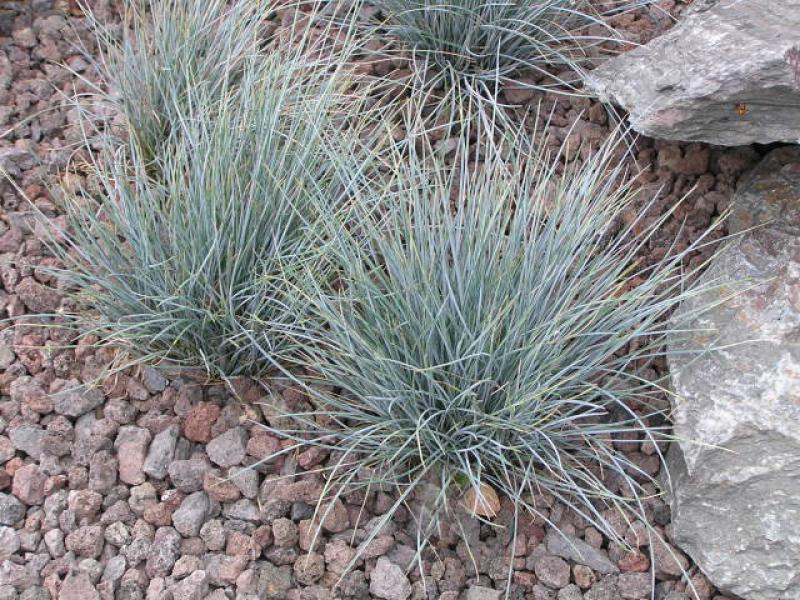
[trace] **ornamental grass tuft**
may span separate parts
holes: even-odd
[[[221,101],[241,77],[246,61],[258,53],[262,23],[266,2],[262,0],[237,0],[231,3],[226,0],[125,0],[123,4],[122,23],[118,29],[96,21],[91,12],[86,13],[93,24],[100,52],[99,70],[104,76],[103,86],[109,93],[100,92],[101,97],[126,121],[129,134],[137,145],[141,160],[156,160],[164,150],[164,145],[182,121],[204,107],[199,104]]]
[[[602,3],[602,8],[588,0],[378,0],[374,3],[380,8],[385,20],[383,24],[390,35],[401,41],[412,54],[417,72],[417,81],[428,94],[444,93],[452,105],[467,96],[479,101],[496,101],[499,92],[506,86],[565,93],[579,93],[583,69],[589,60],[600,56],[602,46],[620,40],[620,35],[608,22],[609,18],[648,4],[653,0],[614,0]]]
[[[312,410],[292,415],[297,427],[272,431],[304,445],[317,445],[335,451],[326,469],[328,496],[365,488],[397,490],[396,503],[382,518],[387,522],[402,505],[411,511],[423,542],[445,518],[451,527],[457,520],[459,502],[488,517],[497,511],[495,494],[513,506],[514,519],[548,519],[546,497],[563,503],[616,542],[625,545],[607,510],[642,516],[642,502],[655,482],[619,447],[651,440],[657,450],[667,438],[664,389],[645,367],[664,354],[663,337],[681,326],[666,319],[681,301],[699,290],[686,289],[685,259],[707,242],[702,238],[685,249],[671,248],[651,265],[640,262],[641,251],[670,214],[645,219],[649,201],[640,206],[634,178],[627,178],[618,156],[623,153],[623,135],[612,136],[583,166],[566,165],[560,173],[558,156],[548,156],[547,143],[534,147],[506,131],[499,145],[473,157],[462,140],[454,164],[447,164],[419,139],[385,156],[382,172],[353,192],[348,210],[326,218],[326,254],[334,264],[335,286],[312,275],[304,279],[307,302],[326,331],[315,343],[305,346],[305,361],[310,367]],[[625,211],[639,207],[642,215],[627,225],[620,219]],[[478,139],[493,139],[493,131],[482,133]]]
[[[153,105],[142,106],[144,122],[128,119],[127,143],[109,143],[91,160],[89,179],[95,185],[61,195],[69,225],[51,240],[51,246],[65,265],[61,282],[75,290],[76,310],[71,315],[83,333],[95,334],[102,340],[129,352],[135,362],[148,361],[217,378],[242,375],[263,376],[290,362],[305,324],[304,310],[288,292],[294,274],[316,268],[309,261],[316,258],[314,223],[320,206],[334,203],[342,191],[336,165],[327,159],[332,144],[346,124],[341,111],[358,103],[344,92],[347,75],[288,48],[268,49],[235,63],[236,75],[229,75],[227,61],[217,81],[214,61],[205,72],[195,73],[197,57],[170,56],[170,65],[157,86],[186,96],[189,102],[166,100],[157,119],[150,114]],[[153,47],[171,46],[164,36],[182,33],[155,28]],[[178,0],[151,3],[163,17]],[[139,97],[131,87],[123,91],[124,105],[134,105]],[[233,14],[244,12],[242,0],[229,6]],[[237,48],[226,56],[243,56]],[[157,136],[149,127],[159,124]],[[225,37],[241,30],[235,26]]]

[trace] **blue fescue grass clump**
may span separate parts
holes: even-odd
[[[240,19],[252,17],[250,1],[199,3],[155,0],[150,4],[156,26],[146,39],[135,38],[123,69],[121,92],[127,138],[109,142],[90,164],[95,189],[61,194],[69,225],[50,245],[65,264],[61,279],[76,291],[79,308],[72,316],[81,330],[129,352],[133,360],[198,371],[212,377],[263,376],[290,362],[305,326],[305,312],[289,292],[295,273],[313,270],[316,257],[314,224],[320,207],[334,204],[342,189],[328,146],[347,124],[341,113],[358,102],[345,92],[347,75],[324,60],[316,62],[302,50],[303,33],[295,44],[248,54],[252,41],[232,39],[253,32]],[[215,21],[200,23],[212,5],[227,10],[222,31],[202,29],[223,26]],[[132,76],[130,63],[142,54],[150,61],[152,49],[159,49],[156,63],[141,66],[143,77]],[[222,45],[207,44],[209,35]]]
[[[87,13],[94,27],[100,50],[99,70],[104,76],[102,97],[127,121],[127,132],[135,142],[142,159],[155,160],[165,151],[164,145],[180,126],[181,121],[201,109],[199,103],[220,102],[241,77],[246,62],[258,53],[263,16],[267,5],[264,0],[236,1],[231,3],[226,0],[124,0],[121,27],[112,27],[93,18],[91,12]]]
[[[673,249],[650,265],[640,264],[640,252],[669,215],[622,225],[621,215],[638,201],[635,186],[620,167],[621,138],[614,136],[584,165],[557,171],[558,157],[505,132],[505,140],[474,157],[463,140],[453,165],[446,164],[419,140],[383,157],[383,167],[352,196],[347,210],[327,218],[325,254],[333,264],[335,286],[310,274],[302,291],[314,315],[325,327],[324,334],[305,348],[305,361],[322,387],[309,387],[317,409],[293,416],[299,427],[276,433],[338,451],[328,469],[328,490],[335,495],[363,485],[397,489],[397,504],[383,518],[388,520],[399,506],[410,505],[425,540],[439,517],[453,518],[451,501],[471,489],[480,504],[490,489],[511,501],[518,516],[548,517],[536,499],[547,493],[579,514],[613,540],[625,544],[603,512],[610,508],[644,514],[641,502],[653,480],[614,445],[629,440],[661,442],[665,439],[662,387],[642,374],[642,364],[662,355],[664,335],[680,326],[664,322],[674,307],[695,291],[685,289],[684,259],[703,244],[702,239],[683,250]],[[415,513],[409,499],[431,482],[441,491],[427,509],[434,519]],[[487,131],[478,139],[493,140],[496,132]]]
[[[608,17],[648,4],[651,0],[612,0],[601,12],[589,0],[377,0],[375,4],[382,9],[388,33],[405,43],[414,57],[426,90],[444,88],[454,102],[465,95],[480,99],[495,99],[502,88],[510,84],[546,91],[576,93],[580,87],[580,75],[587,59],[604,43],[620,39],[617,33],[608,23]]]

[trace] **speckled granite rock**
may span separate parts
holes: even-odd
[[[735,230],[765,224],[746,231],[729,242],[703,277],[707,283],[715,279],[724,286],[717,295],[739,290],[736,296],[694,320],[693,327],[710,330],[673,343],[671,351],[689,350],[695,354],[674,354],[671,363],[676,436],[689,441],[674,444],[669,457],[674,483],[672,503],[675,538],[717,586],[750,600],[790,600],[800,597],[800,379],[800,147],[775,150],[741,184],[736,196],[732,225]],[[684,314],[714,298],[706,295],[680,307]],[[698,356],[697,350],[710,350]]]

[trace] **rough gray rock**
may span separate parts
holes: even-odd
[[[260,574],[258,586],[258,597],[267,600],[282,600],[293,584],[292,569],[287,566],[277,567],[268,562],[264,562],[260,570]]]
[[[100,596],[96,589],[87,575],[83,573],[75,573],[67,576],[62,584],[59,594],[59,598],[63,600],[99,600]]]
[[[752,227],[765,224],[791,235],[800,236],[800,158],[800,147],[788,146],[770,152],[757,166],[739,181],[733,203],[733,210],[729,221],[730,231],[743,231]]]
[[[8,559],[20,549],[20,542],[17,533],[12,527],[0,526],[0,561]]]
[[[257,471],[252,468],[238,468],[232,467],[228,472],[228,476],[231,481],[242,494],[247,498],[253,499],[257,496],[259,485],[259,476]]]
[[[7,344],[4,341],[0,340],[0,370],[4,370],[8,368],[15,360],[16,356],[12,348]]]
[[[180,554],[180,548],[181,538],[177,531],[171,527],[160,527],[155,534],[151,549],[148,555],[145,570],[147,574],[151,578],[168,575]]]
[[[651,597],[652,588],[651,581],[651,574],[642,572],[644,573],[624,573],[619,576],[617,582],[619,592],[622,598],[628,600],[643,600]]]
[[[126,559],[120,554],[109,559],[104,568],[102,575],[102,580],[105,581],[116,582],[120,580],[124,574],[127,564]]]
[[[64,389],[52,395],[55,412],[70,417],[76,418],[98,407],[104,402],[105,398],[101,390],[95,388],[82,385],[76,381],[70,381]]]
[[[380,557],[377,561],[376,565],[370,576],[370,593],[374,596],[386,600],[405,600],[411,595],[412,591],[411,585],[400,567],[385,557]]]
[[[201,491],[193,493],[187,496],[172,516],[173,526],[179,533],[185,537],[192,537],[198,535],[202,526],[208,515],[210,508],[210,504],[209,499],[206,493]]]
[[[485,586],[473,585],[468,588],[466,594],[466,600],[499,600],[502,596],[502,592]]]
[[[725,286],[684,303],[678,314],[687,315],[699,307],[737,292],[732,298],[694,318],[689,326],[704,330],[672,341],[670,351],[676,437],[686,441],[673,445],[669,457],[673,481],[672,516],[676,542],[691,555],[715,585],[750,600],[787,600],[798,597],[800,586],[800,432],[800,286],[800,147],[775,150],[742,182],[735,198],[734,228],[774,221],[730,240],[701,279],[707,283],[715,281]]]
[[[606,553],[589,545],[581,539],[571,536],[567,536],[552,532],[546,536],[546,545],[548,552],[556,556],[584,565],[588,566],[602,574],[616,573],[620,571],[608,557]]]
[[[132,485],[138,485],[144,482],[146,478],[143,468],[151,438],[151,434],[146,429],[134,426],[122,426],[117,435],[114,446],[117,451],[120,481]]]
[[[54,558],[61,557],[67,552],[64,543],[64,535],[62,531],[58,529],[53,529],[46,532],[43,537],[44,542],[47,549]]]
[[[243,499],[225,506],[223,510],[223,514],[226,518],[240,520],[258,522],[261,518],[261,514],[257,506],[253,501],[247,499]]]
[[[9,460],[15,456],[15,449],[9,438],[4,436],[0,436],[0,464],[5,464]]]
[[[236,427],[227,431],[213,439],[208,444],[206,450],[211,461],[222,467],[231,467],[239,464],[244,458],[246,454],[247,435],[245,430],[240,427]]]
[[[617,575],[608,575],[592,586],[584,595],[584,600],[620,600],[620,595],[617,585]]]
[[[653,137],[689,141],[701,141],[721,145],[740,145],[780,141],[793,142],[800,140],[800,36],[800,0],[713,0],[696,4],[681,23],[662,36],[645,45],[610,60],[587,76],[586,86],[602,100],[620,105],[629,111],[631,124],[637,131]]]
[[[153,439],[144,462],[143,470],[146,475],[157,479],[163,479],[167,476],[168,470],[168,466],[173,460],[179,432],[179,428],[176,424],[165,429],[156,435]]]
[[[202,489],[205,474],[211,467],[206,461],[198,459],[189,459],[187,460],[174,460],[168,467],[168,474],[175,488],[184,493],[190,493],[198,491]]]
[[[200,537],[206,545],[209,550],[214,551],[218,551],[223,549],[226,541],[226,533],[222,523],[220,520],[215,519],[206,522],[202,525],[199,534]]]
[[[9,430],[9,438],[12,446],[17,450],[24,452],[35,459],[41,458],[42,452],[42,443],[47,434],[45,430],[38,426],[25,423]]]
[[[26,510],[23,504],[18,501],[15,497],[9,494],[0,493],[0,525],[13,526],[25,516]]]
[[[178,583],[172,588],[172,596],[174,600],[201,600],[206,597],[209,589],[207,576],[204,570],[197,570]]]
[[[149,392],[154,394],[161,392],[166,388],[168,381],[161,372],[160,372],[155,368],[151,366],[144,366],[142,369],[142,382]]]
[[[539,581],[550,588],[557,589],[564,587],[570,582],[570,565],[562,559],[556,556],[544,555],[537,559],[534,564],[534,571]]]
[[[19,600],[51,600],[52,598],[51,594],[47,590],[41,586],[33,586],[23,591],[21,595],[19,596]]]
[[[574,584],[570,584],[560,590],[557,595],[557,600],[583,600],[583,594],[581,591],[580,587]]]

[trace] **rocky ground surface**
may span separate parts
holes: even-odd
[[[0,323],[0,600],[127,598],[175,599],[224,598],[324,599],[346,598],[495,600],[505,585],[509,539],[503,531],[476,524],[463,539],[447,531],[422,561],[422,573],[411,564],[415,546],[403,512],[365,549],[355,568],[334,588],[352,554],[393,500],[385,493],[346,497],[334,506],[315,547],[311,547],[313,508],[323,486],[313,470],[329,458],[313,448],[265,465],[258,462],[282,444],[249,419],[261,419],[256,406],[234,399],[222,386],[200,386],[147,368],[106,379],[100,387],[80,387],[95,380],[110,357],[70,329],[41,328],[32,320]],[[0,9],[0,165],[36,206],[54,219],[60,218],[43,182],[65,168],[81,135],[76,112],[64,99],[87,90],[94,74],[79,48],[93,43],[73,0],[6,1]],[[512,597],[540,600],[635,600],[651,597],[651,553],[640,522],[625,532],[635,552],[623,553],[574,513],[552,504],[548,517],[574,539],[572,547],[553,535],[543,521],[524,521],[515,549]],[[642,138],[636,144],[638,161],[647,166],[641,184],[662,192],[655,210],[664,210],[688,192],[689,196],[646,251],[653,257],[663,253],[679,230],[683,244],[699,235],[729,203],[738,177],[759,158],[754,148],[722,149],[699,144],[664,143]],[[12,185],[3,181],[0,229],[0,308],[3,318],[53,312],[65,301],[63,291],[45,268],[52,265],[29,207]],[[701,599],[724,600],[677,548],[655,543],[655,598],[670,600],[688,599],[680,574],[687,570]],[[607,135],[610,126],[606,110],[596,102],[558,98],[552,134],[590,143]],[[659,3],[666,12],[654,10],[622,18],[618,24],[635,41],[643,41],[670,26],[669,11],[676,15],[684,7],[668,0]],[[659,499],[648,505],[648,514],[668,541],[671,536],[669,508]],[[625,444],[643,469],[654,474],[660,467],[652,446]],[[304,402],[297,389],[274,390],[289,404]],[[257,387],[242,390],[244,400],[259,396]],[[104,1],[92,3],[101,16],[110,10]]]

